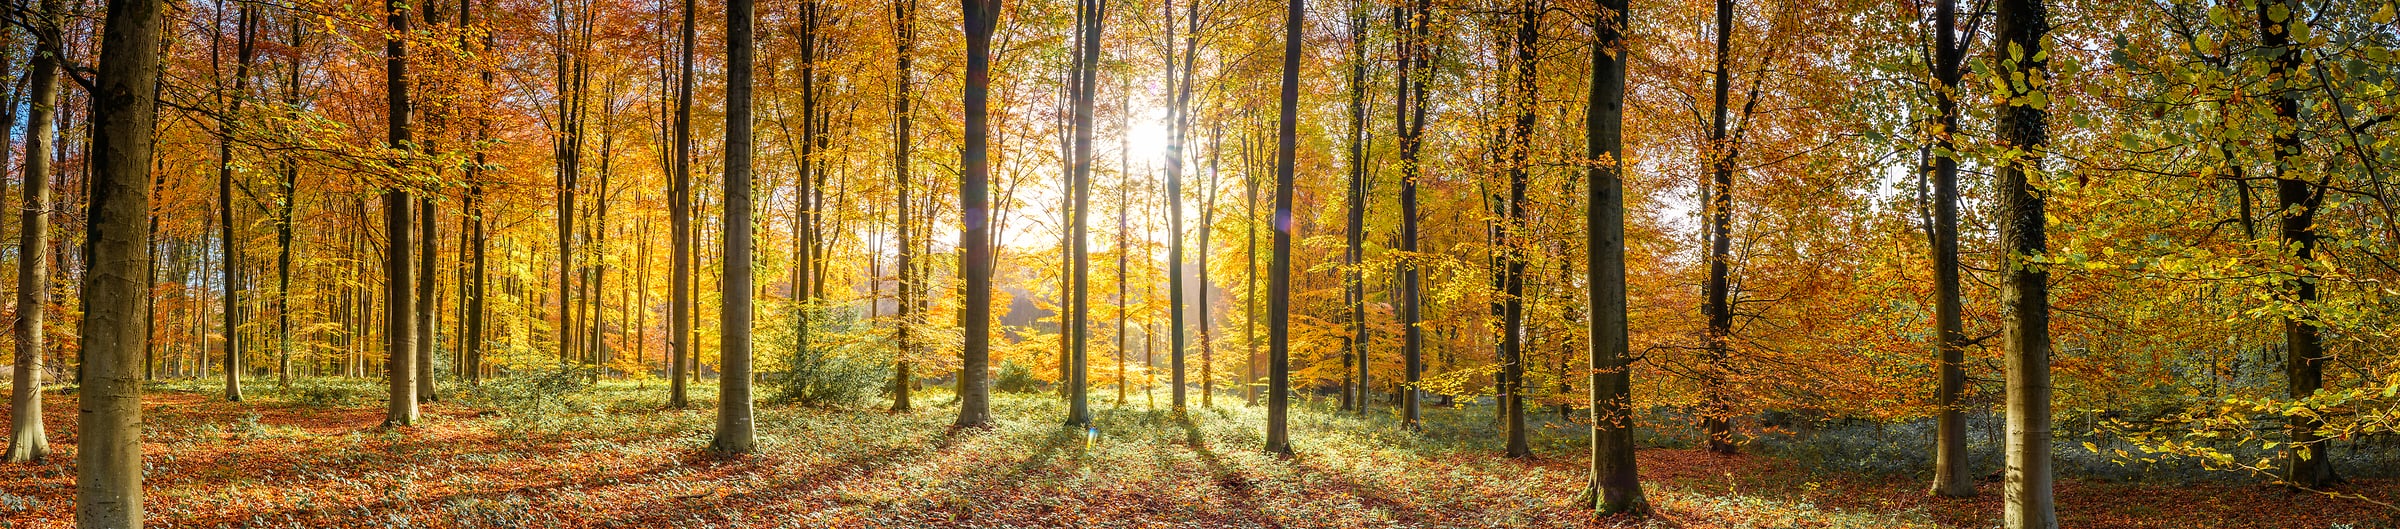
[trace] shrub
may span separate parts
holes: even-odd
[[[1031,393],[1039,391],[1043,383],[1039,379],[1035,378],[1030,370],[1018,363],[1003,360],[999,373],[994,382],[993,388],[997,391],[1009,393]]]
[[[822,407],[855,405],[873,395],[889,380],[888,351],[878,346],[882,338],[850,311],[829,309],[821,304],[793,303],[784,305],[779,318],[760,327],[760,355],[780,355],[780,370],[762,376],[774,389],[770,401]],[[808,347],[799,347],[799,324],[794,318],[804,314],[809,318]]]

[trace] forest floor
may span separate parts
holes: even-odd
[[[1638,458],[1655,517],[1594,520],[1571,503],[1583,485],[1581,449],[1562,425],[1536,432],[1536,459],[1512,460],[1496,456],[1487,409],[1431,410],[1426,435],[1403,433],[1386,413],[1361,418],[1303,405],[1292,418],[1297,457],[1281,459],[1260,452],[1263,410],[1226,397],[1181,419],[1151,408],[1139,393],[1120,407],[1107,392],[1095,396],[1096,430],[1061,429],[1062,402],[1047,395],[997,395],[995,429],[950,429],[956,408],[946,393],[931,393],[913,413],[761,405],[757,413],[762,451],[754,456],[721,459],[703,452],[711,434],[713,385],[696,387],[690,409],[665,409],[660,384],[613,383],[558,399],[428,404],[421,427],[381,429],[381,401],[366,383],[277,391],[259,380],[246,403],[228,403],[207,387],[153,387],[145,400],[146,509],[152,527],[855,527],[1995,527],[2001,509],[1998,483],[1981,483],[1975,500],[1928,500],[1919,478],[1818,472],[1768,455],[1719,456],[1693,450],[1645,448]],[[2062,528],[2400,528],[2400,511],[2362,501],[2316,497],[2266,485],[2097,483],[2069,479],[2056,489]],[[45,463],[0,465],[0,527],[67,527],[72,523],[76,396],[56,391],[44,396],[54,457]],[[2343,491],[2372,498],[2400,499],[2400,482],[2362,479]]]

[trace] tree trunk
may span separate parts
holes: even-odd
[[[2289,86],[2280,86],[2273,99],[2278,126],[2275,130],[2273,159],[2280,221],[2279,234],[2285,246],[2293,248],[2295,261],[2305,267],[2315,262],[2314,252],[2318,239],[2314,219],[2324,192],[2323,187],[2286,174],[2291,164],[2287,159],[2303,152],[2299,135],[2299,102]],[[2324,351],[2317,323],[2303,319],[2286,317],[2284,322],[2288,395],[2295,400],[2307,399],[2323,388],[2323,366],[2330,358]],[[2287,418],[2290,435],[2287,481],[2302,487],[2323,487],[2340,481],[2330,459],[2329,440],[2318,434],[2322,421],[2309,415],[2292,415]],[[2268,0],[2260,3],[2258,14],[2264,51],[2273,54],[2267,75],[2272,82],[2288,84],[2301,66],[2301,54],[2293,48],[2288,27],[2303,24],[2286,0]],[[2293,303],[2303,311],[2311,310],[2318,296],[2315,282],[2297,279],[2286,282]]]
[[[1967,461],[1963,363],[1966,340],[1964,336],[1957,232],[1958,172],[1953,132],[1957,126],[1958,112],[1956,100],[1959,78],[1960,47],[1956,42],[1955,0],[1937,0],[1935,18],[1934,89],[1937,111],[1935,131],[1933,254],[1936,312],[1937,368],[1935,474],[1930,491],[1936,496],[1960,498],[1976,495]]]
[[[412,426],[418,419],[414,358],[416,334],[412,271],[411,206],[410,194],[402,182],[394,181],[383,193],[387,255],[386,270],[386,341],[389,390],[385,426]],[[388,144],[397,156],[411,156],[410,102],[407,83],[406,40],[400,37],[409,31],[405,4],[396,2],[387,5],[388,28],[393,36],[387,37],[386,50],[387,63],[386,88],[389,119]]]
[[[2010,83],[2008,98],[2002,100],[1996,113],[1995,138],[2014,155],[2001,161],[1997,177],[1999,234],[2004,256],[2001,294],[2003,338],[2002,359],[2006,382],[2007,418],[2004,527],[2011,529],[2054,529],[2058,526],[2052,496],[2050,348],[2046,268],[2028,260],[2046,250],[2044,202],[2035,183],[2047,145],[2045,106],[2028,99],[2046,97],[2047,11],[2041,0],[1999,0],[1995,15],[1995,70],[2001,78],[2027,80]]]
[[[1283,59],[1281,71],[1275,190],[1272,226],[1272,264],[1270,268],[1268,420],[1265,451],[1286,457],[1294,454],[1287,427],[1290,386],[1289,301],[1291,290],[1291,251],[1297,141],[1299,78],[1299,66],[1302,50],[1302,28],[1305,23],[1303,0],[1289,0],[1286,16]]]
[[[1723,455],[1739,451],[1732,438],[1728,383],[1732,314],[1730,288],[1732,177],[1734,160],[1738,149],[1728,135],[1730,55],[1734,0],[1718,0],[1716,11],[1716,60],[1713,84],[1714,104],[1707,153],[1711,175],[1705,208],[1708,212],[1709,274],[1706,280],[1705,306],[1708,346],[1702,380],[1704,399],[1703,421],[1709,450]]]
[[[58,93],[59,59],[52,53],[35,52],[29,61],[30,93],[23,172],[23,197],[14,335],[16,342],[11,400],[12,416],[6,462],[40,461],[49,454],[42,409],[41,386],[47,372],[42,366],[46,338],[44,326],[49,289],[48,253],[52,192],[50,180],[57,137],[54,114]],[[53,49],[61,41],[56,22],[63,19],[61,0],[42,0],[40,17],[48,21],[35,31],[38,49]]]
[[[1367,193],[1365,149],[1367,113],[1366,102],[1366,9],[1362,2],[1352,8],[1348,17],[1350,37],[1351,69],[1347,87],[1349,102],[1348,190],[1344,287],[1346,314],[1352,332],[1345,342],[1346,348],[1343,358],[1345,377],[1350,379],[1343,394],[1342,406],[1364,416],[1367,407],[1369,366],[1367,361],[1368,341],[1366,320],[1363,263]],[[1355,372],[1348,369],[1355,364]]]
[[[962,209],[961,260],[965,302],[961,315],[964,335],[962,371],[958,387],[961,409],[956,424],[961,427],[982,427],[990,425],[989,396],[989,349],[992,314],[992,255],[990,226],[988,136],[989,49],[1001,7],[1001,0],[963,0],[967,68],[964,92],[965,131],[962,164],[965,169],[960,190]]]
[[[1213,296],[1211,287],[1209,259],[1215,209],[1219,187],[1218,161],[1221,131],[1213,124],[1210,131],[1209,154],[1209,177],[1201,211],[1198,239],[1198,277],[1197,300],[1199,320],[1198,327],[1201,357],[1200,395],[1203,408],[1212,408],[1214,388],[1213,359],[1214,334],[1212,326],[1211,300]]]
[[[694,94],[695,20],[698,0],[685,0],[683,7],[681,63],[674,122],[675,149],[669,196],[671,233],[670,269],[671,293],[669,316],[669,368],[670,386],[669,407],[680,408],[688,406],[687,369],[694,354],[692,343],[693,282],[692,273],[694,236],[691,221],[692,200],[691,181],[691,117]]]
[[[1596,163],[1587,170],[1586,281],[1590,288],[1591,312],[1588,319],[1590,386],[1589,405],[1593,412],[1587,505],[1600,514],[1645,513],[1650,509],[1638,479],[1633,432],[1633,406],[1631,398],[1627,287],[1625,273],[1625,218],[1622,138],[1627,59],[1624,31],[1630,27],[1627,0],[1603,0],[1594,20],[1595,34],[1586,118],[1587,156]]]
[[[1506,210],[1506,229],[1503,234],[1504,262],[1504,302],[1502,336],[1505,423],[1506,433],[1505,456],[1514,458],[1532,456],[1523,409],[1525,372],[1525,314],[1524,291],[1528,249],[1526,245],[1529,215],[1526,205],[1536,106],[1536,78],[1538,74],[1535,49],[1541,12],[1534,0],[1524,0],[1517,13],[1519,20],[1515,44],[1516,78],[1515,116],[1509,150],[1509,194],[1503,206]]]
[[[254,38],[257,15],[252,4],[244,3],[237,14],[237,56],[225,121],[220,123],[218,151],[218,173],[220,245],[226,262],[223,268],[226,295],[223,300],[224,320],[223,333],[226,343],[225,370],[225,393],[227,401],[242,402],[241,375],[245,369],[242,325],[245,318],[240,306],[243,288],[241,243],[236,240],[235,207],[233,200],[232,134],[237,126],[243,100],[247,100],[248,70],[254,56]]]
[[[159,0],[108,0],[92,97],[94,140],[91,145],[86,269],[82,286],[86,306],[80,328],[85,382],[80,391],[76,490],[76,523],[83,528],[137,528],[143,525],[143,467],[140,445],[142,418],[139,361],[150,323],[140,311],[150,291],[144,283],[150,263],[148,217],[151,199],[148,189],[153,154],[158,62],[165,5]],[[53,2],[44,2],[47,14],[61,13]]]
[[[1092,415],[1088,404],[1089,295],[1089,251],[1088,233],[1093,133],[1093,106],[1100,47],[1108,0],[1079,0],[1076,70],[1073,85],[1073,126],[1074,131],[1072,193],[1072,217],[1068,230],[1072,247],[1068,257],[1073,267],[1071,305],[1067,312],[1072,318],[1072,378],[1067,383],[1071,394],[1069,416],[1065,423],[1072,426],[1089,426]]]
[[[894,6],[896,38],[895,56],[896,74],[894,176],[898,191],[896,215],[897,249],[896,354],[892,411],[905,412],[911,410],[911,335],[916,293],[913,252],[914,244],[911,236],[910,159],[912,114],[911,97],[912,56],[915,0],[898,0]]]
[[[1175,71],[1173,45],[1175,37],[1174,0],[1166,0],[1165,5],[1168,18],[1165,28],[1169,45],[1168,83],[1174,99],[1169,109],[1171,128],[1166,160],[1167,176],[1165,197],[1169,223],[1168,266],[1170,309],[1169,329],[1172,408],[1179,411],[1186,408],[1184,307],[1182,174],[1183,170],[1182,150],[1190,127],[1188,104],[1191,96],[1193,71],[1200,28],[1198,0],[1187,2],[1187,14],[1190,30],[1185,33],[1181,76],[1177,76]]]
[[[1399,193],[1401,222],[1400,249],[1413,260],[1401,263],[1399,293],[1405,385],[1403,389],[1403,429],[1421,430],[1422,391],[1417,389],[1424,368],[1423,357],[1421,276],[1413,259],[1420,240],[1417,191],[1421,168],[1419,159],[1426,111],[1425,104],[1430,78],[1429,0],[1414,0],[1395,10],[1402,35],[1398,40],[1400,66],[1395,77],[1397,87],[1395,119],[1398,125],[1401,178]]]
[[[1259,381],[1260,375],[1260,357],[1257,345],[1257,331],[1259,316],[1258,304],[1257,257],[1257,228],[1260,222],[1257,212],[1259,184],[1252,158],[1251,135],[1245,131],[1243,139],[1243,161],[1246,189],[1244,214],[1246,230],[1245,259],[1246,263],[1244,307],[1245,345],[1245,389],[1248,406],[1257,407],[1262,392]]]
[[[752,410],[753,237],[752,210],[752,89],[754,50],[753,33],[754,5],[751,0],[727,0],[726,7],[727,74],[725,132],[724,272],[722,289],[721,368],[716,436],[710,450],[719,454],[746,454],[756,450]]]

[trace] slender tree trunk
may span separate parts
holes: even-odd
[[[1366,8],[1361,1],[1348,12],[1348,28],[1350,35],[1351,68],[1347,89],[1350,98],[1349,107],[1348,193],[1344,282],[1345,306],[1352,334],[1346,339],[1344,357],[1345,377],[1350,379],[1343,394],[1342,406],[1364,416],[1367,407],[1369,380],[1368,349],[1363,266],[1367,193],[1365,148],[1367,115],[1366,100]],[[1355,371],[1349,370],[1355,362]]]
[[[674,122],[674,173],[670,179],[670,225],[671,236],[670,267],[671,295],[669,315],[669,346],[670,407],[681,408],[689,405],[687,393],[687,367],[694,355],[692,344],[693,280],[692,276],[693,246],[691,174],[691,114],[694,94],[695,22],[696,0],[684,0],[681,43],[682,54]]]
[[[1221,130],[1212,124],[1209,143],[1209,172],[1200,220],[1198,239],[1198,284],[1197,293],[1199,342],[1201,351],[1201,407],[1213,408],[1214,379],[1213,368],[1214,333],[1210,300],[1213,296],[1210,275],[1209,258],[1219,183],[1218,163]]]
[[[224,371],[226,400],[234,402],[242,401],[241,376],[246,367],[241,327],[245,318],[240,305],[243,289],[242,244],[236,240],[234,213],[237,209],[233,201],[232,135],[238,126],[242,103],[247,99],[248,71],[254,56],[254,38],[257,15],[251,4],[244,3],[237,14],[236,62],[225,121],[221,122],[218,149],[218,188],[220,244],[226,262],[223,268],[226,295],[223,301],[224,320],[223,333],[226,343],[225,367]]]
[[[1713,83],[1714,105],[1707,149],[1712,177],[1706,205],[1710,247],[1705,306],[1708,339],[1707,362],[1702,378],[1705,406],[1703,421],[1710,451],[1729,455],[1739,450],[1732,438],[1728,382],[1732,316],[1730,286],[1732,175],[1738,147],[1728,135],[1731,33],[1733,29],[1734,0],[1718,0],[1716,12],[1716,61]]]
[[[42,367],[46,338],[44,326],[49,288],[48,254],[52,192],[50,181],[56,148],[55,107],[58,96],[58,59],[54,54],[35,52],[29,61],[30,95],[23,176],[19,256],[14,337],[16,341],[11,402],[12,416],[6,462],[40,461],[49,455],[40,392],[47,371]],[[36,45],[43,49],[53,49],[60,41],[56,23],[64,18],[61,0],[40,1],[41,17],[47,21],[35,30]]]
[[[1181,77],[1176,76],[1174,61],[1175,22],[1173,0],[1167,0],[1164,7],[1168,15],[1165,27],[1169,44],[1168,65],[1168,81],[1174,100],[1169,110],[1171,126],[1170,141],[1166,149],[1167,180],[1165,197],[1169,223],[1168,266],[1170,309],[1170,356],[1172,407],[1179,412],[1186,407],[1183,242],[1182,152],[1190,124],[1188,105],[1193,83],[1193,68],[1199,36],[1198,0],[1187,2],[1188,19],[1191,29],[1185,33]]]
[[[1413,260],[1401,263],[1399,296],[1405,383],[1403,390],[1403,428],[1414,431],[1421,430],[1421,411],[1423,391],[1417,388],[1424,368],[1423,351],[1421,292],[1423,280],[1413,259],[1420,241],[1417,191],[1421,172],[1419,158],[1425,114],[1425,102],[1430,73],[1430,43],[1426,34],[1430,15],[1430,0],[1413,0],[1395,9],[1402,36],[1398,41],[1400,66],[1395,77],[1398,90],[1395,100],[1402,173],[1399,194],[1401,222],[1400,249]]]
[[[1936,111],[1934,162],[1934,205],[1933,248],[1938,366],[1935,467],[1931,491],[1935,496],[1962,498],[1976,495],[1967,460],[1964,406],[1964,337],[1957,232],[1958,173],[1953,132],[1957,128],[1960,48],[1956,41],[1955,0],[1937,0],[1935,19],[1936,45],[1934,67]]]
[[[1504,281],[1505,285],[1502,340],[1506,438],[1505,453],[1508,457],[1531,457],[1523,409],[1525,378],[1525,310],[1524,296],[1530,223],[1526,203],[1536,106],[1536,79],[1538,74],[1535,47],[1538,36],[1541,10],[1536,0],[1523,0],[1518,12],[1519,22],[1515,43],[1516,77],[1515,117],[1509,154],[1509,194],[1503,206],[1506,210]]]
[[[1077,64],[1073,86],[1074,144],[1073,148],[1072,217],[1068,230],[1072,247],[1068,257],[1073,266],[1071,305],[1067,312],[1072,318],[1072,376],[1068,384],[1071,393],[1069,416],[1065,423],[1072,426],[1089,426],[1092,416],[1088,403],[1089,293],[1089,264],[1088,233],[1093,133],[1093,105],[1101,39],[1108,0],[1079,0],[1078,9]]]
[[[896,36],[896,67],[894,175],[898,191],[896,226],[898,243],[896,264],[897,280],[896,328],[897,356],[893,389],[894,401],[891,409],[897,413],[911,410],[911,335],[916,292],[911,225],[910,170],[911,128],[913,117],[911,106],[912,56],[915,0],[897,0],[894,5]]]
[[[1265,451],[1289,458],[1293,453],[1287,423],[1290,387],[1289,301],[1291,290],[1291,252],[1298,122],[1299,66],[1302,49],[1302,28],[1305,23],[1303,0],[1289,0],[1286,14],[1283,63],[1281,71],[1275,193],[1272,226],[1273,263],[1270,269],[1268,422]]]
[[[1622,139],[1627,58],[1624,31],[1630,27],[1627,0],[1603,0],[1593,22],[1595,34],[1586,118],[1587,156],[1596,162],[1587,171],[1586,281],[1590,288],[1589,345],[1590,388],[1589,405],[1593,411],[1587,505],[1599,514],[1646,513],[1649,507],[1638,478],[1633,431],[1627,293],[1625,270],[1625,218]]]
[[[1995,137],[2013,155],[2001,160],[1996,184],[1999,232],[2004,261],[2001,294],[2003,339],[2002,358],[2006,381],[2007,421],[2004,526],[2009,529],[2054,529],[2058,526],[2052,495],[2050,346],[2046,268],[2027,260],[2046,251],[2044,200],[2038,190],[2042,159],[2048,146],[2045,106],[2033,103],[2029,97],[2046,97],[2048,30],[2047,10],[2041,0],[1999,0],[1995,12],[1995,73],[2004,79],[2026,79],[2011,83],[1996,112]]]
[[[2275,150],[2273,158],[2280,221],[2279,234],[2286,247],[2293,248],[2296,263],[2313,263],[2318,239],[2314,221],[2324,191],[2321,186],[2287,174],[2292,163],[2288,159],[2301,154],[2299,103],[2291,85],[2298,85],[2293,79],[2301,67],[2301,56],[2291,39],[2290,27],[2307,24],[2286,0],[2266,0],[2259,3],[2258,15],[2264,51],[2274,55],[2269,62],[2268,79],[2282,85],[2272,101],[2278,125],[2273,139]],[[2285,317],[2287,395],[2294,399],[2307,399],[2323,388],[2323,367],[2330,358],[2324,351],[2318,324],[2308,319]],[[2340,481],[2330,459],[2330,441],[2317,433],[2323,421],[2309,415],[2292,415],[2287,418],[2290,435],[2287,481],[2302,487],[2323,487]],[[2316,282],[2297,279],[2286,282],[2294,304],[2309,312],[2318,297]]]
[[[961,0],[967,44],[964,98],[965,142],[962,154],[963,173],[960,192],[962,206],[961,269],[965,285],[965,305],[962,309],[964,347],[959,392],[961,408],[956,424],[961,427],[985,427],[991,422],[989,407],[989,349],[992,314],[992,255],[990,225],[988,135],[989,49],[1001,8],[1001,0]]]
[[[1257,344],[1257,332],[1259,316],[1258,291],[1257,227],[1261,223],[1257,212],[1259,184],[1252,158],[1251,135],[1244,132],[1243,161],[1246,187],[1245,208],[1246,243],[1245,248],[1246,269],[1245,278],[1244,314],[1246,356],[1245,361],[1245,387],[1248,406],[1257,406],[1262,392],[1259,381],[1261,377],[1260,356]]]
[[[719,390],[717,433],[710,450],[720,454],[745,454],[755,451],[756,445],[752,416],[753,231],[752,216],[752,93],[754,49],[753,35],[754,3],[750,0],[727,0],[726,7],[727,75],[725,136],[724,273],[722,294],[721,361],[723,369]]]
[[[92,97],[94,140],[91,145],[86,269],[82,286],[86,306],[80,328],[85,382],[81,389],[77,435],[76,522],[82,528],[134,529],[143,525],[143,466],[139,441],[142,418],[139,361],[150,323],[140,311],[150,291],[144,283],[150,263],[150,234],[146,222],[150,209],[149,185],[164,3],[157,0],[108,0]]]
[[[401,182],[392,182],[383,194],[386,237],[386,342],[389,385],[386,426],[412,426],[418,419],[415,378],[418,374],[414,361],[416,333],[412,270],[411,209],[410,193]],[[387,5],[387,28],[391,33],[386,42],[387,71],[385,80],[389,119],[388,144],[399,156],[411,156],[412,145],[407,77],[406,40],[400,37],[409,32],[407,5],[396,0]]]

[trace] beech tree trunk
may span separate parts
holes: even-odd
[[[108,0],[92,97],[94,140],[91,145],[86,265],[82,288],[86,307],[79,327],[85,380],[80,392],[76,478],[76,523],[81,528],[134,529],[143,526],[143,467],[140,445],[142,418],[140,360],[150,325],[141,310],[147,300],[151,234],[146,222],[151,204],[149,185],[153,154],[158,66],[165,4],[158,0]],[[61,13],[52,2],[45,2],[46,13]]]
[[[2314,222],[2325,188],[2287,174],[2291,163],[2288,158],[2301,154],[2299,102],[2291,86],[2301,67],[2301,54],[2293,48],[2289,26],[2306,24],[2286,0],[2264,0],[2259,3],[2258,15],[2264,52],[2274,54],[2268,64],[2270,81],[2287,84],[2274,93],[2273,103],[2278,124],[2273,140],[2275,150],[2273,158],[2280,221],[2279,234],[2285,246],[2293,249],[2295,263],[2313,263],[2318,237]],[[2307,399],[2323,388],[2323,368],[2330,358],[2325,352],[2316,322],[2286,317],[2284,322],[2288,395],[2294,399]],[[2290,434],[2287,480],[2302,487],[2323,487],[2341,481],[2330,461],[2330,441],[2317,433],[2322,421],[2306,414],[2287,417]],[[2296,279],[2286,283],[2293,303],[2305,307],[2313,304],[2318,296],[2316,282]]]
[[[1079,0],[1077,45],[1079,49],[1072,86],[1074,123],[1072,212],[1068,230],[1072,248],[1068,255],[1073,267],[1071,305],[1068,312],[1072,319],[1072,378],[1067,382],[1070,392],[1068,426],[1089,426],[1091,418],[1088,383],[1089,315],[1089,249],[1088,232],[1090,197],[1090,176],[1093,159],[1093,106],[1101,39],[1108,0]]]
[[[15,352],[11,402],[11,425],[6,460],[10,462],[40,461],[49,455],[40,393],[46,372],[42,365],[46,353],[44,325],[48,301],[50,208],[52,200],[50,180],[57,139],[55,109],[58,93],[59,60],[54,54],[35,52],[29,61],[30,95],[23,178],[19,263],[17,278],[16,316],[14,324]],[[63,18],[62,0],[42,0],[40,16],[47,22],[37,27],[35,38],[40,49],[53,49],[60,41],[56,23]]]
[[[1348,193],[1344,279],[1344,301],[1351,330],[1343,357],[1346,378],[1342,406],[1364,416],[1368,398],[1368,351],[1363,264],[1367,194],[1365,149],[1367,113],[1366,100],[1366,9],[1362,2],[1353,7],[1348,15],[1348,27],[1350,34],[1351,69],[1347,87],[1349,97]]]
[[[1711,174],[1705,208],[1708,213],[1709,266],[1705,289],[1708,347],[1701,379],[1704,395],[1703,423],[1709,451],[1722,454],[1734,453],[1739,450],[1732,437],[1728,383],[1732,317],[1730,277],[1733,167],[1738,147],[1728,133],[1729,110],[1731,33],[1733,29],[1734,0],[1718,0],[1716,11],[1716,55],[1713,88],[1714,105],[1707,153]]]
[[[689,405],[687,386],[687,368],[694,353],[692,345],[693,280],[692,273],[694,236],[691,221],[691,117],[694,93],[695,21],[698,0],[684,0],[681,45],[682,54],[674,122],[674,168],[669,191],[671,244],[670,265],[671,296],[669,314],[669,346],[670,407],[681,408]]]
[[[896,207],[897,256],[896,263],[897,282],[896,325],[897,347],[893,385],[894,402],[891,409],[897,413],[911,410],[911,334],[916,302],[913,249],[910,189],[912,185],[910,173],[912,138],[911,82],[915,0],[898,0],[894,5],[896,38],[895,55],[896,74],[894,176],[898,189]]]
[[[1935,286],[1937,362],[1935,474],[1930,491],[1936,496],[1962,498],[1976,495],[1967,459],[1964,405],[1964,337],[1957,232],[1958,172],[1953,131],[1957,128],[1960,48],[1956,41],[1955,0],[1937,0],[1935,20],[1934,94],[1937,108],[1933,173],[1934,194],[1933,259]]]
[[[394,181],[382,194],[386,238],[386,366],[389,388],[385,426],[412,426],[418,419],[415,352],[416,328],[413,295],[411,216],[413,203],[403,182]],[[407,41],[400,37],[409,31],[406,3],[395,0],[387,5],[387,28],[391,33],[386,42],[386,87],[388,119],[387,144],[400,156],[412,156],[410,115],[411,107],[407,82]]]
[[[1276,175],[1272,224],[1272,264],[1270,268],[1268,421],[1265,451],[1285,457],[1294,455],[1287,425],[1290,390],[1290,348],[1289,305],[1291,290],[1291,253],[1298,123],[1299,66],[1302,50],[1302,29],[1305,23],[1304,0],[1288,0],[1284,37],[1284,52],[1281,70]]]
[[[242,402],[241,375],[245,369],[242,325],[245,318],[240,305],[243,289],[242,244],[236,240],[234,213],[237,208],[233,200],[232,134],[239,125],[238,119],[243,101],[247,98],[248,71],[254,57],[254,37],[257,16],[253,4],[243,3],[237,14],[236,60],[230,97],[226,101],[228,118],[220,123],[218,151],[218,177],[220,245],[226,262],[223,268],[226,295],[223,301],[224,318],[222,332],[226,342],[224,368],[226,400],[234,402]]]
[[[726,75],[724,245],[720,350],[722,370],[720,381],[716,436],[709,449],[719,454],[747,454],[756,450],[752,408],[753,244],[752,197],[752,95],[754,52],[754,3],[750,0],[727,0],[726,7],[727,70]]]
[[[1628,0],[1602,0],[1592,23],[1595,30],[1585,127],[1587,156],[1596,162],[1587,170],[1586,281],[1589,286],[1591,312],[1587,320],[1590,380],[1589,405],[1592,411],[1590,467],[1585,496],[1597,514],[1646,513],[1649,507],[1638,478],[1633,431],[1634,408],[1631,397],[1627,286],[1625,274],[1625,220],[1623,158],[1623,131],[1627,54],[1624,32],[1629,27]]]
[[[1422,169],[1419,161],[1426,110],[1427,88],[1430,82],[1429,0],[1412,0],[1395,9],[1401,37],[1397,41],[1400,66],[1395,77],[1397,92],[1395,99],[1401,175],[1398,195],[1401,219],[1400,250],[1413,256],[1419,249],[1418,179]],[[1422,301],[1420,272],[1412,260],[1400,265],[1399,294],[1405,385],[1402,398],[1403,428],[1413,431],[1420,430],[1423,390],[1417,389],[1423,370]]]
[[[2034,180],[2041,177],[2041,162],[2047,148],[2046,107],[2028,99],[2046,96],[2047,9],[2041,0],[1998,0],[1995,12],[1995,72],[2004,79],[2025,79],[2011,82],[1996,112],[1995,137],[2013,156],[2000,160],[1997,179],[1999,236],[2004,256],[2001,290],[2003,342],[2001,356],[2006,382],[2006,469],[2004,481],[2004,527],[2011,529],[2054,529],[2058,527],[2052,495],[2050,347],[2046,267],[2027,260],[2046,251],[2044,201]]]
[[[1515,458],[1532,456],[1523,408],[1525,380],[1525,316],[1524,289],[1526,281],[1528,212],[1526,205],[1536,108],[1537,44],[1541,11],[1536,0],[1523,0],[1517,13],[1519,20],[1514,49],[1517,68],[1514,124],[1511,130],[1508,196],[1503,206],[1507,210],[1502,242],[1505,254],[1502,339],[1505,425],[1506,431],[1505,456]]]
[[[959,196],[962,204],[961,264],[965,301],[961,314],[964,345],[959,394],[961,409],[956,424],[961,427],[985,427],[992,421],[989,409],[989,350],[992,314],[992,259],[989,193],[990,173],[988,153],[989,131],[988,109],[990,44],[1001,9],[1001,0],[962,0],[966,42],[966,80],[963,93],[965,130],[962,163],[964,169]]]

